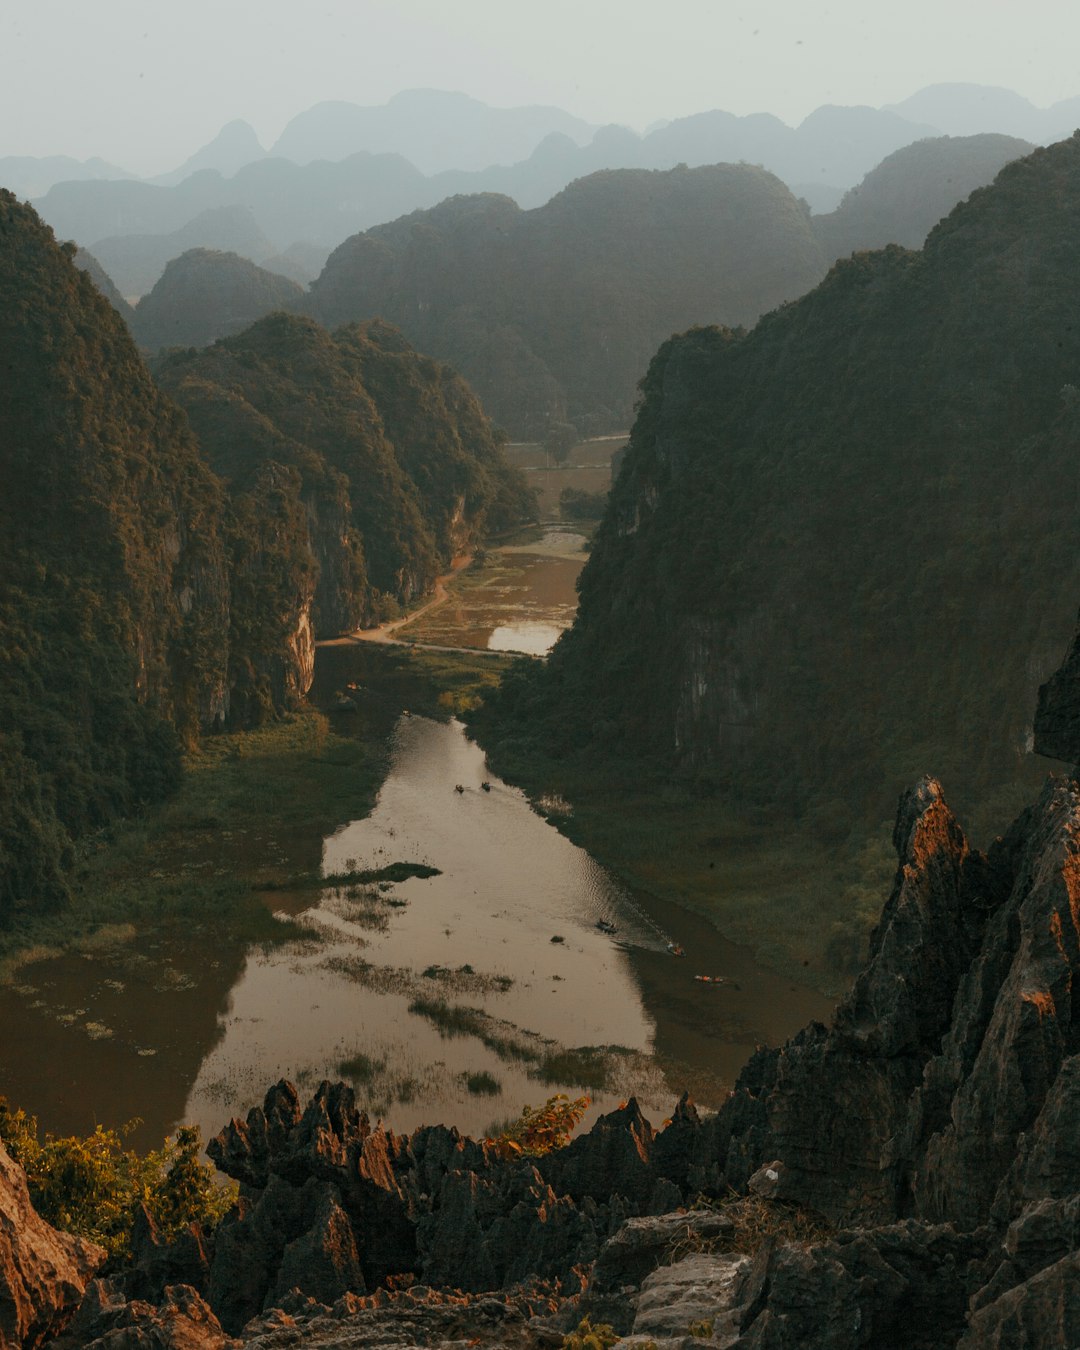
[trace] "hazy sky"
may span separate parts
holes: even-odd
[[[1080,3],[1065,0],[829,0],[422,0],[89,0],[0,0],[0,154],[101,156],[139,173],[172,169],[234,117],[248,119],[268,146],[293,114],[325,98],[379,104],[401,89],[431,87],[463,91],[492,104],[554,103],[595,122],[621,121],[640,129],[654,120],[719,107],[738,113],[770,110],[793,124],[823,102],[887,104],[937,81],[968,81],[1009,86],[1041,106],[1080,93]]]

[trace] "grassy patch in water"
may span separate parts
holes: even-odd
[[[325,647],[319,650],[316,692],[320,698],[329,698],[332,692],[354,682],[358,684],[359,716],[352,714],[335,717],[334,724],[346,735],[350,724],[361,723],[377,711],[394,719],[400,709],[442,720],[476,706],[485,691],[495,688],[513,660],[513,656],[486,652],[452,652],[389,644],[359,642]]]
[[[608,1088],[611,1077],[610,1066],[611,1049],[607,1047],[579,1047],[575,1048],[561,1048],[546,1054],[536,1068],[530,1072],[530,1077],[549,1085],[571,1086],[591,1089],[597,1091]]]
[[[444,1000],[419,997],[410,1002],[409,1012],[429,1020],[445,1039],[473,1036],[505,1062],[539,1062],[542,1058],[546,1042],[540,1037],[521,1031],[510,1024],[495,1019],[480,1009],[451,1005]]]
[[[462,1080],[470,1095],[479,1096],[497,1096],[502,1094],[502,1087],[498,1079],[486,1071],[462,1074]]]
[[[491,741],[481,726],[481,741],[499,775],[523,787],[534,802],[562,799],[573,806],[570,812],[547,812],[560,831],[630,884],[706,917],[726,937],[751,949],[762,964],[831,995],[842,991],[865,957],[867,936],[887,898],[896,867],[889,821],[870,834],[860,830],[841,837],[834,832],[844,820],[797,822],[764,806],[736,809],[701,791],[693,782],[675,780],[640,759],[590,754],[587,760],[554,759],[529,740]]]
[[[339,1063],[337,1067],[338,1074],[343,1078],[354,1084],[368,1084],[385,1069],[385,1062],[371,1057],[358,1051],[353,1055]]]
[[[171,800],[138,819],[119,824],[84,846],[74,880],[72,905],[67,911],[40,917],[0,936],[0,979],[31,949],[80,950],[113,938],[118,924],[144,933],[149,928],[215,931],[240,941],[271,942],[295,938],[303,930],[276,919],[256,889],[280,883],[281,875],[319,877],[322,838],[343,822],[368,814],[386,772],[382,747],[337,734],[323,715],[311,709],[250,732],[208,737],[199,753],[189,756],[180,789]]]
[[[282,889],[325,888],[358,885],[369,885],[381,882],[397,883],[410,879],[428,879],[442,874],[440,869],[425,864],[404,862],[397,862],[378,869],[352,869],[344,872],[321,875],[301,873],[288,877],[286,881],[275,880],[260,883],[259,889]]]

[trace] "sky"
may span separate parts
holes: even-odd
[[[738,114],[770,111],[793,125],[822,103],[891,104],[932,82],[961,81],[1006,86],[1042,106],[1080,93],[1080,5],[1071,0],[888,0],[527,0],[271,0],[0,0],[0,155],[99,156],[137,173],[172,170],[234,118],[249,120],[268,147],[293,115],[324,99],[379,105],[399,90],[425,87],[460,91],[497,106],[552,103],[595,123],[620,122],[641,131],[654,121],[719,107]]]

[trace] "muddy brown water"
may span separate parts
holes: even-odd
[[[143,1117],[141,1138],[154,1143],[179,1120],[196,1121],[207,1135],[260,1100],[267,1085],[284,1075],[310,1089],[324,1077],[351,1079],[371,1112],[401,1130],[439,1120],[480,1131],[559,1090],[590,1090],[595,1114],[635,1091],[659,1120],[686,1083],[706,1103],[716,1105],[757,1043],[774,1043],[830,1009],[825,999],[764,969],[700,918],[649,896],[633,893],[533,809],[520,791],[492,777],[461,725],[402,715],[393,734],[389,773],[372,816],[344,827],[323,843],[324,872],[334,874],[408,861],[439,868],[434,878],[272,897],[276,908],[302,917],[311,939],[263,951],[222,951],[193,935],[165,950],[152,939],[23,968],[17,987],[0,990],[5,1093],[61,1133]],[[439,1006],[469,1010],[464,1026],[448,1026]],[[703,985],[696,974],[723,976],[725,984]],[[668,954],[669,940],[685,947],[685,959]],[[599,919],[615,925],[614,935],[595,927]]]
[[[179,935],[118,936],[92,953],[37,962],[18,971],[15,985],[0,986],[0,1093],[39,1116],[44,1127],[61,1134],[142,1118],[132,1142],[154,1146],[181,1121],[196,1122],[207,1136],[260,1100],[267,1086],[284,1075],[310,1091],[323,1077],[348,1079],[372,1114],[401,1131],[439,1120],[470,1132],[485,1131],[559,1090],[592,1096],[591,1117],[635,1092],[658,1122],[686,1085],[704,1105],[718,1105],[756,1045],[779,1042],[813,1019],[828,1019],[830,1002],[766,969],[696,915],[629,888],[556,829],[519,791],[494,777],[458,722],[435,722],[389,705],[370,712],[390,737],[389,771],[372,814],[321,841],[324,876],[409,862],[437,868],[437,877],[267,896],[272,909],[299,918],[310,936],[284,946],[246,950],[194,929]],[[530,624],[562,629],[566,563],[575,577],[581,561],[567,558],[564,538],[518,555],[539,570],[531,607],[490,606],[474,645],[485,645],[502,626],[542,641]],[[345,678],[350,652],[334,651],[333,680]],[[672,957],[667,944],[681,944],[685,958]]]

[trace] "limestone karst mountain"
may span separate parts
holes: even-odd
[[[882,248],[891,243],[920,249],[931,229],[957,205],[978,188],[988,185],[1006,164],[1033,151],[1031,143],[1003,135],[986,134],[961,137],[940,137],[919,141],[888,156],[847,194],[834,212],[816,216],[813,223],[830,261],[856,251]]]
[[[75,265],[88,274],[96,287],[130,327],[134,314],[134,309],[119,291],[114,283],[94,255],[85,249],[79,249],[74,256]]]
[[[249,123],[241,119],[235,119],[225,125],[213,139],[198,150],[176,169],[157,177],[154,181],[166,185],[173,185],[202,170],[212,170],[227,178],[248,164],[260,160],[266,154],[255,131]]]
[[[181,415],[153,384],[119,315],[36,217],[6,192],[0,198],[0,336],[7,369],[0,401],[0,567],[4,661],[0,669],[0,754],[0,922],[24,906],[45,907],[63,901],[73,839],[166,790],[178,771],[178,736],[189,738],[226,711],[227,693],[223,648],[229,618],[221,492]]]
[[[595,174],[572,185],[542,208],[523,213],[507,197],[459,197],[350,239],[333,254],[311,291],[308,309],[327,324],[380,316],[398,325],[418,348],[451,362],[469,379],[493,417],[517,436],[541,436],[550,421],[576,421],[583,430],[616,430],[628,424],[638,382],[656,345],[671,331],[696,323],[752,324],[760,314],[804,292],[825,270],[808,214],[775,177],[748,166],[719,165],[708,168],[650,172],[626,170]]]
[[[258,227],[251,212],[242,207],[228,206],[202,211],[176,231],[162,234],[124,234],[97,240],[89,250],[107,272],[122,294],[130,299],[141,297],[152,289],[171,260],[192,249],[207,249],[236,254],[256,263],[269,259],[275,252],[274,247]]]
[[[277,313],[202,352],[176,352],[156,368],[161,385],[185,408],[211,465],[237,492],[271,460],[295,479],[289,492],[313,519],[309,549],[320,561],[312,615],[313,629],[322,637],[350,630],[423,593],[454,557],[489,528],[501,528],[531,514],[532,502],[522,477],[507,466],[497,437],[466,385],[450,369],[419,355],[387,324],[355,326],[330,334],[309,319]]]
[[[432,89],[415,89],[398,93],[382,106],[363,106],[342,101],[320,103],[291,119],[269,153],[301,165],[317,160],[340,160],[359,152],[400,154],[427,176],[445,170],[481,170],[493,164],[513,163],[525,159],[548,134],[566,135],[578,143],[588,140],[595,128],[559,108],[536,106],[494,108],[464,94]]]
[[[93,180],[122,180],[136,177],[121,168],[97,157],[81,160],[66,155],[44,156],[9,156],[0,156],[0,185],[21,199],[37,198],[45,194],[57,183]]]
[[[180,770],[180,748],[213,726],[252,724],[298,704],[312,681],[315,630],[340,632],[422,592],[452,555],[482,534],[530,515],[532,499],[471,392],[451,370],[418,355],[385,324],[345,330],[333,339],[310,320],[278,315],[197,355],[190,348],[166,362],[160,378],[189,410],[190,418],[155,385],[120,316],[28,206],[0,195],[0,340],[8,372],[0,393],[0,824],[0,922],[65,904],[77,840],[168,792]]]
[[[934,84],[923,88],[899,103],[888,106],[888,110],[909,119],[931,123],[939,132],[953,136],[965,136],[983,133],[999,133],[1030,140],[1038,144],[1047,144],[1069,136],[1080,123],[1080,98],[1067,98],[1045,107],[1037,106],[1011,89],[972,83],[954,82]]]
[[[222,337],[233,336],[270,312],[299,308],[305,292],[294,282],[262,268],[235,253],[198,248],[187,251],[170,261],[151,291],[141,298],[129,322],[138,344],[150,353],[171,346],[205,346]]]

